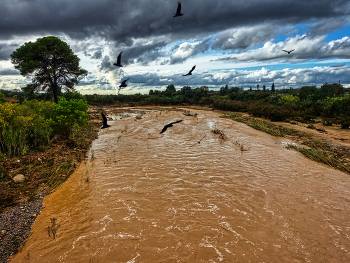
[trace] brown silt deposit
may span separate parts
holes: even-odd
[[[146,109],[118,109],[106,108],[109,128],[101,130],[98,138],[93,142],[88,158],[67,181],[44,199],[44,208],[34,224],[32,234],[18,254],[10,262],[186,262],[350,262],[350,180],[349,175],[307,159],[298,152],[286,149],[282,140],[253,129],[241,123],[219,117],[219,112],[193,110],[197,115],[184,115],[182,111]],[[163,126],[180,119],[184,121],[175,124],[160,135]],[[225,133],[225,139],[211,131],[215,128]]]

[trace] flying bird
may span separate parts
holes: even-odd
[[[176,17],[184,15],[181,13],[181,3],[182,2],[178,1],[178,7],[176,12],[173,17]]]
[[[129,78],[127,79],[122,82],[122,83],[119,87],[119,88],[126,87],[127,87],[126,82],[128,80],[129,80]]]
[[[165,125],[160,133],[162,133],[166,131],[168,129],[166,128],[173,127],[173,124],[177,123],[182,122],[182,120],[178,120],[180,121],[173,122],[169,124]]]
[[[128,80],[129,80],[129,78],[123,81],[119,87],[118,91],[117,91],[116,95],[118,95],[121,89],[121,88],[126,87],[127,87],[126,82]]]
[[[111,126],[107,124],[107,120],[106,116],[102,113],[101,113],[103,120],[103,127],[100,128],[102,129],[110,127]]]
[[[121,55],[123,52],[123,51],[119,53],[121,54],[119,54],[117,59],[117,63],[114,63],[113,65],[121,67],[123,67],[121,64]]]
[[[289,54],[295,50],[296,49],[294,49],[289,51],[285,50],[281,50],[288,53]]]
[[[182,76],[192,75],[192,71],[195,69],[196,65],[194,65],[190,71],[188,71],[190,72],[185,75]]]

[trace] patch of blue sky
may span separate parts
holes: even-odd
[[[349,24],[344,27],[340,29],[333,32],[327,34],[326,41],[327,42],[329,42],[333,40],[340,39],[347,36],[350,36],[350,24]]]
[[[276,43],[285,41],[288,38],[292,37],[296,35],[303,35],[308,32],[308,27],[312,24],[300,24],[298,25],[294,25],[293,27],[289,26],[284,27],[283,30],[284,33],[280,34],[276,36],[274,42]]]

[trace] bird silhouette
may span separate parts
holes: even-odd
[[[127,87],[126,82],[128,80],[129,80],[129,78],[123,81],[121,85],[119,87],[118,92],[117,90],[116,95],[118,95],[122,87]]]
[[[126,87],[127,87],[126,82],[128,80],[129,80],[129,78],[127,79],[122,82],[122,83],[119,87],[119,88]]]
[[[182,76],[192,75],[192,71],[195,69],[196,65],[194,65],[190,71],[188,71],[190,72],[185,75]]]
[[[177,123],[182,122],[182,120],[178,120],[180,121],[173,122],[169,124],[165,125],[160,133],[162,133],[166,131],[168,129],[166,128],[173,127],[173,124]]]
[[[119,54],[117,59],[117,63],[114,63],[113,65],[121,67],[123,67],[121,64],[121,55],[123,52],[123,51],[119,53],[121,54]]]
[[[289,51],[285,50],[281,50],[288,53],[289,54],[295,50],[296,49],[294,49]]]
[[[103,127],[100,128],[102,129],[110,127],[111,126],[107,124],[107,120],[106,116],[102,113],[101,113],[103,120]]]
[[[176,12],[173,17],[176,17],[184,15],[181,13],[181,3],[182,2],[178,1],[178,7]]]

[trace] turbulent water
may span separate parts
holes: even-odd
[[[21,251],[13,257],[11,262],[249,262],[350,262],[350,182],[349,175],[308,160],[297,152],[284,148],[284,142],[239,123],[220,118],[218,113],[207,111],[195,111],[199,116],[185,116],[181,111],[131,110],[109,110],[107,115],[114,120],[109,122],[110,128],[101,130],[99,138],[94,141],[88,158],[66,182],[44,200],[44,209],[33,226],[32,234]],[[184,120],[167,129],[163,134],[159,133],[166,124],[180,119]],[[228,139],[220,139],[219,135],[211,132],[213,127],[222,130]]]

